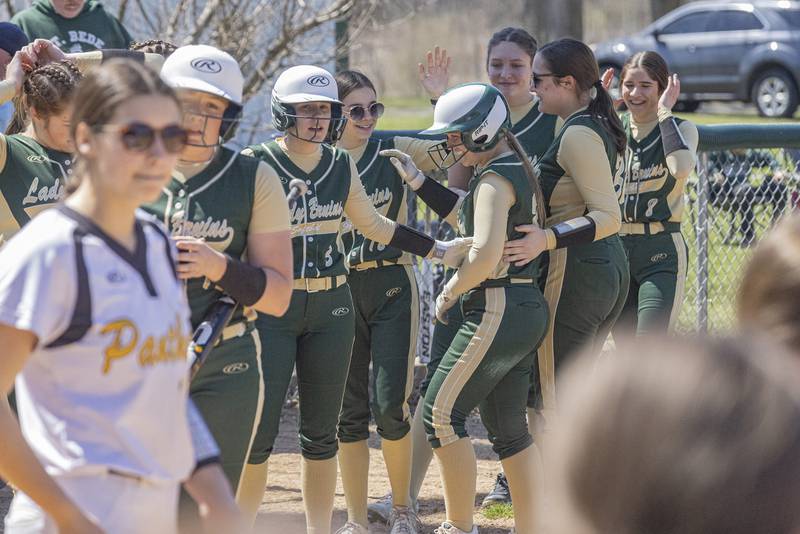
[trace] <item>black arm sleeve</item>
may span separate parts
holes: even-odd
[[[665,156],[680,150],[685,150],[689,148],[684,139],[673,116],[659,122],[659,127]]]
[[[389,245],[422,257],[427,256],[433,248],[435,244],[435,240],[427,235],[407,226],[398,224],[390,241]]]
[[[224,275],[215,283],[220,287],[229,295],[238,302],[246,306],[251,306],[257,302],[263,295],[267,285],[267,280],[266,273],[260,268],[248,264],[227,256],[227,265]]]
[[[556,248],[563,248],[575,245],[593,242],[596,236],[596,225],[594,220],[588,217],[580,217],[554,225],[551,229],[555,233],[556,243]]]
[[[145,53],[140,51],[134,51],[122,49],[106,49],[102,51],[102,63],[115,58],[121,58],[130,59],[140,63],[145,63]]]
[[[459,197],[456,193],[444,186],[434,179],[426,178],[421,186],[416,192],[417,196],[438,215],[442,218],[446,218],[452,211],[458,203]]]

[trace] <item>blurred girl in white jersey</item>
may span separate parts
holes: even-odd
[[[92,72],[78,89],[70,128],[79,158],[71,187],[75,191],[63,204],[36,217],[0,251],[0,343],[4,348],[0,371],[0,475],[19,489],[5,522],[7,533],[176,532],[178,488],[182,481],[207,512],[208,526],[216,531],[236,531],[241,525],[230,489],[218,464],[218,449],[187,398],[188,372],[186,349],[191,335],[186,297],[175,272],[173,249],[165,230],[137,208],[160,195],[187,137],[181,125],[180,105],[171,90],[150,70],[133,62],[117,60]],[[18,426],[4,398],[15,379],[20,420]]]

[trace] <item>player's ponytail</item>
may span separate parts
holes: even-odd
[[[534,168],[526,152],[514,134],[508,129],[504,128],[501,132],[508,145],[515,154],[521,163],[525,172],[533,194],[533,198],[537,216],[536,222],[540,228],[544,228],[544,222],[546,215],[543,192],[539,181],[538,174]]]
[[[560,78],[568,76],[573,77],[577,86],[578,96],[590,98],[587,110],[597,121],[610,137],[617,153],[622,154],[626,148],[627,138],[621,122],[614,108],[612,99],[600,82],[599,66],[591,49],[584,43],[574,39],[564,38],[544,45],[538,52],[544,59],[551,73]]]
[[[70,126],[70,134],[74,142],[78,125],[83,124],[93,131],[111,122],[119,107],[134,98],[149,95],[164,96],[172,99],[180,110],[181,105],[174,92],[152,69],[129,59],[114,59],[93,69],[88,73],[76,92]],[[89,170],[91,163],[86,157],[80,154],[80,150],[77,146],[73,176],[66,187],[67,195],[75,191]]]
[[[70,101],[78,84],[82,80],[82,75],[75,64],[67,60],[63,60],[50,63],[37,68],[27,74],[23,83],[21,95],[15,100],[15,111],[14,116],[6,131],[7,134],[20,133],[26,129],[32,117],[32,109],[36,111],[36,115],[45,120],[52,116],[63,112]]]

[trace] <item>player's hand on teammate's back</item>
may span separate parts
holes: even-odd
[[[227,268],[227,256],[215,250],[203,240],[188,236],[174,236],[178,251],[178,264],[176,270],[180,279],[187,279],[201,277],[205,277],[214,282],[218,281],[224,274]]]
[[[516,226],[515,230],[526,234],[524,237],[514,240],[506,242],[503,254],[503,260],[508,263],[512,263],[517,266],[522,266],[537,258],[540,254],[546,250],[547,244],[546,231],[533,224]]]

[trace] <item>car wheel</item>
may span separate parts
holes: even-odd
[[[790,74],[782,69],[770,69],[759,75],[755,81],[752,90],[752,100],[755,104],[760,115],[767,117],[789,117],[793,116],[798,106],[798,92],[794,81]]]
[[[690,100],[685,101],[678,101],[673,108],[673,111],[680,112],[693,113],[697,111],[701,103],[698,101]]]

